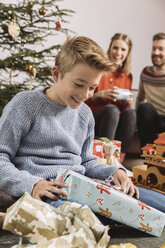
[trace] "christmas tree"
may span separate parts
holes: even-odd
[[[53,82],[51,72],[52,66],[54,65],[55,57],[61,44],[56,44],[56,37],[60,34],[66,36],[72,31],[64,28],[65,23],[69,21],[65,20],[67,16],[72,16],[74,11],[67,9],[60,9],[57,4],[58,0],[35,0],[33,1],[21,0],[13,4],[5,4],[0,2],[0,49],[1,53],[0,64],[1,81],[0,86],[0,106],[4,105],[18,92],[24,89],[32,89],[39,86],[50,86]],[[54,42],[50,46],[50,41]]]

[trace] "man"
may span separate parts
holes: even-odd
[[[144,68],[141,74],[140,78],[140,82],[138,94],[136,103],[137,115],[137,125],[142,147],[148,143],[152,143],[157,138],[157,134],[165,131],[165,33],[159,33],[153,36],[153,42],[151,56],[153,66],[149,66]]]

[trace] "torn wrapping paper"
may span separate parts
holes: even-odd
[[[130,196],[123,193],[112,188],[94,181],[92,179],[85,176],[70,170],[63,174],[63,179],[68,185],[67,191],[68,195],[68,200],[88,205],[94,212],[130,226],[153,235],[160,237],[164,227],[165,223],[165,214]]]
[[[66,203],[62,206],[56,208],[48,204],[33,198],[26,192],[23,196],[8,209],[3,226],[3,230],[4,229],[21,236],[33,244],[30,245],[30,247],[43,247],[54,247],[59,248],[63,247],[67,248],[74,247],[101,248],[105,248],[109,241],[108,231],[108,227],[101,224],[97,217],[93,213],[88,206],[82,206],[77,203]]]

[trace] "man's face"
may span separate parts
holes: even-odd
[[[159,69],[159,70],[163,69],[161,70],[165,69],[165,39],[160,39],[162,40],[155,40],[153,43],[151,56],[153,65]]]

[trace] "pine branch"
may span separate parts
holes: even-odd
[[[65,28],[64,24],[69,22],[64,18],[71,17],[75,12],[68,9],[60,9],[57,3],[62,1],[52,0],[45,1],[35,0],[29,1],[23,0],[13,4],[0,4],[0,50],[2,55],[0,62],[1,82],[5,82],[8,81],[9,75],[8,75],[11,70],[13,79],[19,80],[16,78],[21,73],[25,73],[25,79],[20,79],[21,85],[28,85],[31,77],[33,77],[33,69],[31,72],[31,68],[36,68],[37,72],[35,80],[35,87],[39,86],[52,85],[53,81],[51,74],[51,62],[54,66],[54,56],[60,48],[60,44],[57,44],[49,46],[47,41],[50,37],[58,35],[62,33],[66,34],[73,33],[73,31]],[[19,35],[15,37],[9,34],[9,30],[8,29],[11,22],[15,22],[19,26],[20,30]],[[61,28],[57,32],[55,23],[59,18],[61,23]],[[39,11],[41,7],[45,9],[45,14]],[[37,46],[37,50],[33,49]],[[46,43],[47,47],[44,47]]]

